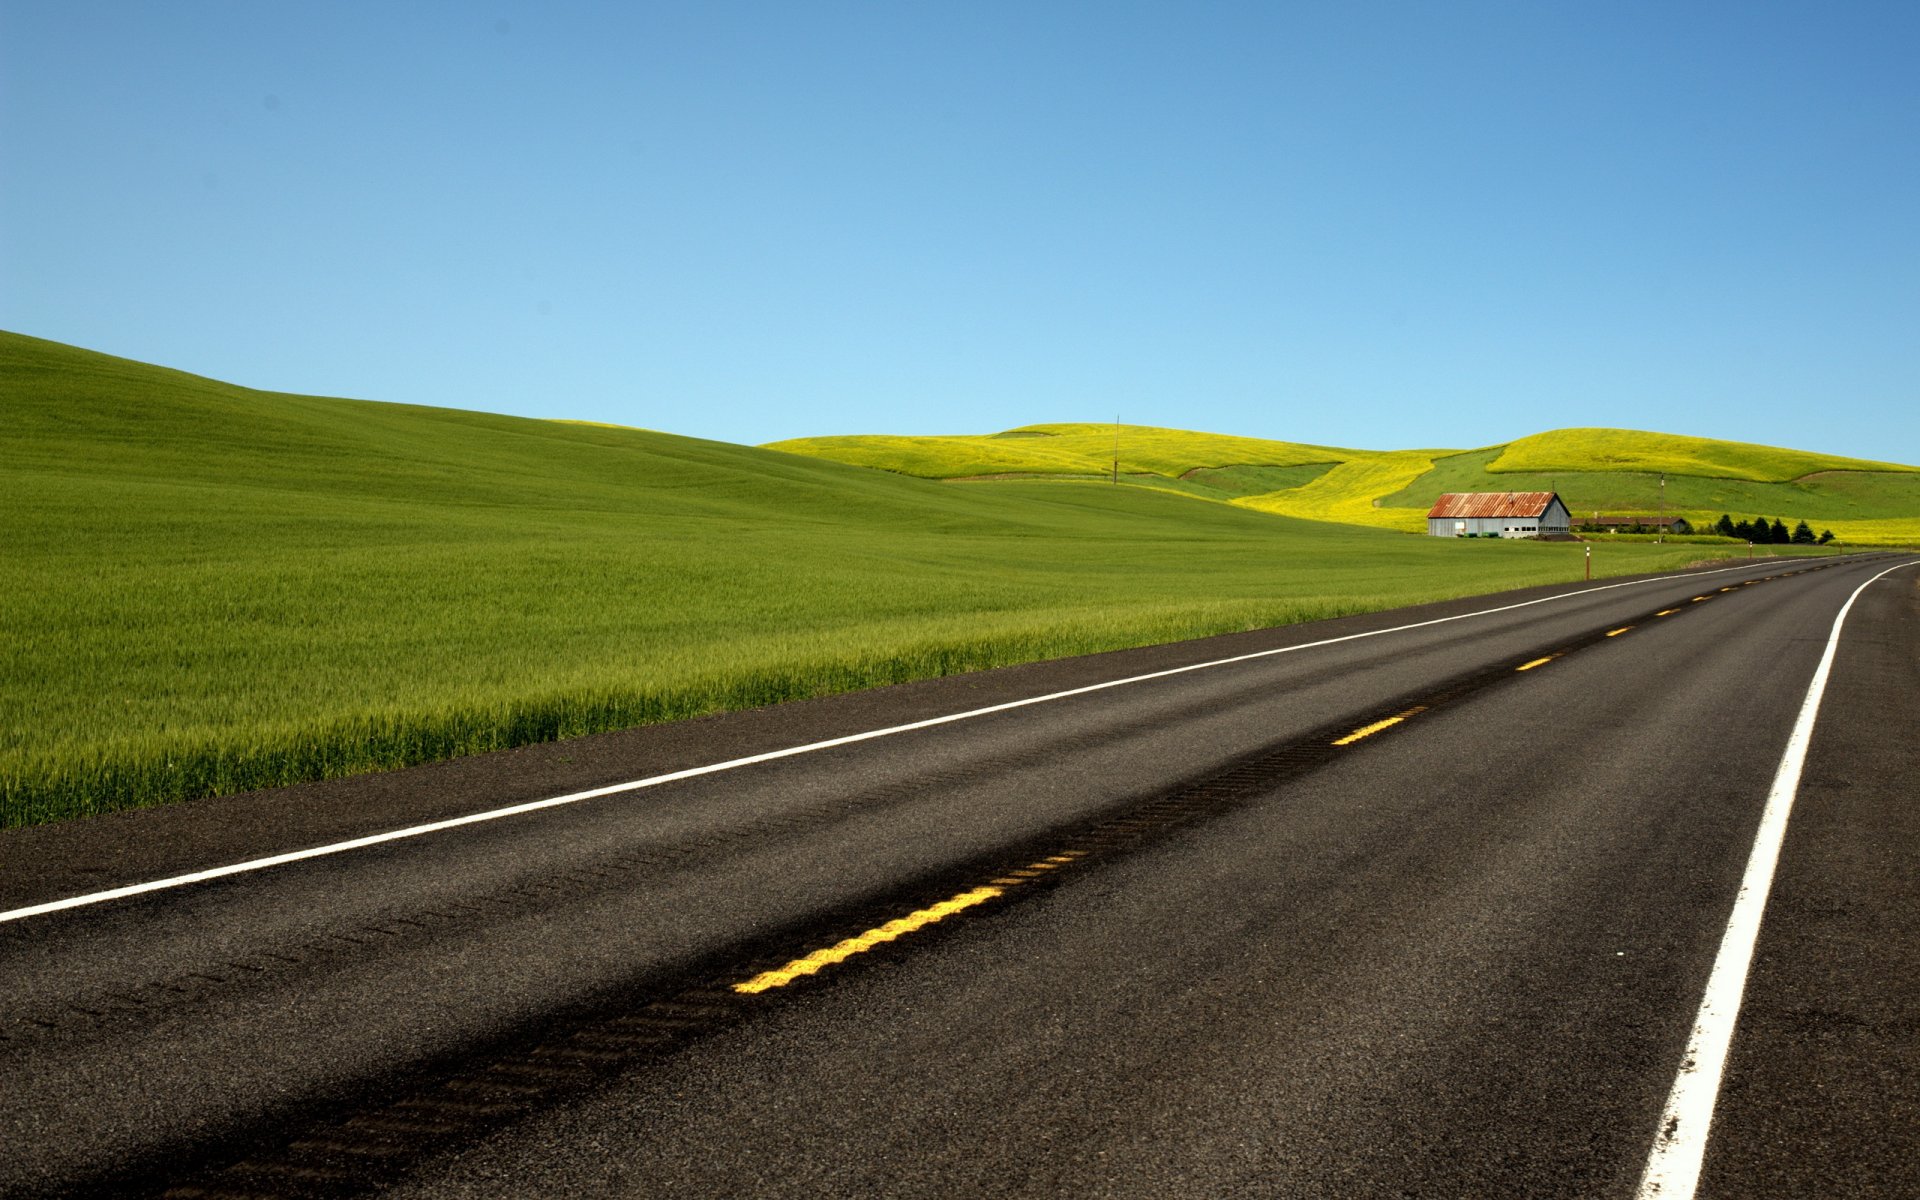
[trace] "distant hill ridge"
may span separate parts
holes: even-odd
[[[1670,434],[1610,428],[1566,428],[1511,441],[1486,469],[1493,474],[1560,470],[1649,472],[1770,482],[1788,482],[1827,471],[1914,472],[1920,468],[1747,443]]]
[[[1413,531],[1424,528],[1424,513],[1441,493],[1467,491],[1558,491],[1576,516],[1665,511],[1701,523],[1722,514],[1808,519],[1856,542],[1905,541],[1920,535],[1920,468],[1770,446],[1654,432],[1603,428],[1562,428],[1479,449],[1374,451],[1145,426],[1043,423],[986,435],[924,436],[860,435],[795,439],[768,444],[773,449],[930,479],[984,481],[1017,478],[1081,479],[1113,476],[1117,437],[1120,481],[1283,515]]]

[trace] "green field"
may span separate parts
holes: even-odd
[[[1662,511],[1660,473],[1666,473],[1665,511],[1703,526],[1721,515],[1805,521],[1852,544],[1909,544],[1920,540],[1920,468],[1734,442],[1618,429],[1565,429],[1475,450],[1376,451],[1344,449],[1127,425],[1120,429],[1122,483],[1154,487],[1279,515],[1423,533],[1426,513],[1441,493],[1469,491],[1558,491],[1574,516],[1652,514]],[[849,436],[776,443],[777,448],[928,478],[992,480],[1032,476],[1091,478],[1111,470],[1113,426],[1041,425],[985,436],[921,437]]]
[[[9,586],[0,613],[0,824],[27,823],[401,765],[588,732],[1052,656],[1258,627],[1580,576],[1580,546],[1449,542],[1279,517],[1141,488],[1070,482],[954,486],[795,455],[620,428],[254,391],[14,334],[0,334],[0,546]],[[1699,546],[1620,546],[1595,557],[1602,575],[1673,567],[1714,552]],[[1298,474],[1308,487],[1333,472]]]

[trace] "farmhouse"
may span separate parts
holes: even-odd
[[[1453,493],[1442,495],[1428,514],[1429,534],[1442,537],[1488,537],[1529,538],[1551,533],[1566,534],[1570,524],[1568,510],[1555,492],[1508,492],[1504,493]]]

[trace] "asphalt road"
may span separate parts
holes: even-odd
[[[124,899],[0,921],[0,1195],[565,1195],[1632,1196],[1640,1179],[1780,758],[1837,611],[1858,585],[1900,557],[1748,565],[1621,586],[1575,585],[999,671],[73,825],[0,833],[0,911],[1189,665],[1284,650]],[[1920,568],[1905,566],[1864,590],[1847,622],[1793,812],[1708,1144],[1700,1195],[1920,1195],[1920,813]]]

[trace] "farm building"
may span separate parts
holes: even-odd
[[[1692,530],[1691,524],[1685,518],[1676,516],[1611,516],[1596,514],[1591,520],[1583,522],[1583,527],[1603,532],[1664,532],[1679,535],[1691,534]]]
[[[1555,492],[1509,492],[1505,493],[1453,493],[1442,495],[1428,514],[1429,534],[1442,537],[1534,537],[1549,533],[1564,534],[1570,529],[1569,511]]]

